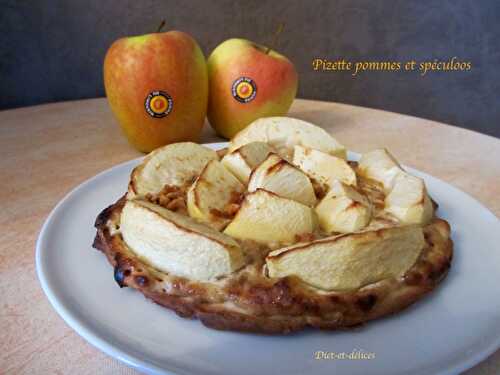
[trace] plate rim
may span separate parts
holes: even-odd
[[[49,229],[57,214],[68,201],[82,190],[93,184],[97,180],[129,164],[137,163],[145,157],[145,155],[115,165],[100,172],[82,182],[65,194],[52,209],[46,218],[39,232],[35,246],[35,257],[36,273],[43,291],[53,308],[66,324],[87,342],[102,352],[137,370],[157,374],[170,374],[175,375],[192,374],[174,366],[160,367],[150,361],[143,360],[129,351],[107,341],[74,314],[56,294],[54,287],[47,278],[47,271],[44,266],[43,258],[45,251],[43,246],[47,239]],[[500,348],[500,336],[496,341],[492,341],[489,346],[482,351],[477,352],[473,355],[467,357],[463,360],[457,361],[450,367],[438,370],[437,374],[452,374],[459,373],[471,368],[484,360]],[[492,216],[499,219],[488,207],[468,193],[455,187],[451,184],[431,175],[411,167],[403,165],[407,170],[436,179],[450,188],[464,194]],[[201,143],[201,145],[216,149],[227,147],[228,142]],[[359,158],[360,154],[349,150],[349,156]]]

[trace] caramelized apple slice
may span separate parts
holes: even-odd
[[[208,148],[191,142],[182,142],[165,146],[155,150],[149,154],[140,165],[133,170],[127,196],[130,199],[136,197],[146,196],[146,194],[155,194],[161,191],[165,185],[176,186],[182,186],[188,183],[201,173],[202,170],[210,160],[218,160],[217,152]]]
[[[386,191],[389,192],[392,188],[395,177],[403,170],[395,158],[385,149],[377,149],[363,154],[359,162],[358,169],[359,174],[367,178],[369,178],[381,183]]]
[[[243,184],[247,185],[251,173],[253,169],[263,162],[272,150],[270,146],[263,142],[252,142],[242,146],[235,150],[226,154],[221,161],[223,165],[239,179]]]
[[[405,172],[401,172],[394,180],[392,189],[385,199],[385,210],[397,218],[401,223],[408,224],[420,224],[425,225],[432,219],[434,212],[433,204],[427,193],[424,181],[420,178],[411,175]]]
[[[276,194],[281,197],[288,198],[309,206],[314,206],[317,200],[315,195],[313,186],[309,177],[300,170],[277,155],[272,153],[252,172],[248,185],[248,191],[252,192],[260,188]]]
[[[423,230],[420,226],[402,226],[376,230],[340,235],[311,242],[307,244],[300,244],[273,251],[266,258],[268,273],[270,277],[283,277],[291,275],[296,275],[305,282],[315,287],[326,290],[352,290],[388,278],[400,278],[415,263],[425,245]]]
[[[371,219],[372,215],[372,207],[367,197],[358,192],[354,188],[339,181],[335,181],[331,189],[315,208],[319,221],[320,227],[327,233],[337,232],[342,233],[346,233],[358,231],[367,226]]]
[[[225,210],[227,206],[233,202],[235,196],[239,196],[244,190],[243,184],[218,161],[212,159],[205,167],[202,172],[189,189],[187,195],[187,208],[190,216],[208,224],[218,230],[222,229],[230,220]]]
[[[295,146],[294,149],[293,164],[297,166],[303,171],[318,182],[327,186],[331,187],[334,181],[338,180],[348,185],[356,185],[356,174],[349,164],[343,159],[320,151],[300,146]]]
[[[411,175],[405,171],[403,169],[392,155],[386,149],[379,149],[364,154],[360,160],[358,169],[360,174],[365,177],[370,178],[382,184],[386,194],[384,210],[392,215],[404,224],[427,224],[433,216],[434,210],[431,200],[427,193],[424,181],[417,177]]]
[[[123,208],[120,220],[120,230],[124,240],[131,250],[147,263],[161,271],[201,281],[212,281],[219,277],[226,275],[244,266],[244,255],[238,243],[232,238],[196,221],[190,217],[173,212],[162,207],[143,200],[128,200]]]
[[[283,157],[288,160],[291,160],[294,145],[298,145],[319,150],[329,154],[344,158],[346,157],[346,148],[324,130],[319,127],[305,121],[288,117],[268,117],[258,119],[242,130],[232,139],[229,146],[229,150],[233,151],[245,144],[256,141],[265,142],[271,146]]]
[[[296,241],[296,237],[304,234],[311,233],[315,230],[317,221],[313,209],[307,206],[292,200],[281,197],[275,194],[262,189],[257,189],[255,192],[247,194],[239,210],[236,214],[232,222],[228,225],[224,231],[225,234],[240,239],[247,239],[266,244],[275,243],[292,243]]]

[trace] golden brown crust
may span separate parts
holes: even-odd
[[[149,266],[136,257],[124,243],[117,227],[121,210],[125,201],[124,196],[118,202],[102,211],[95,223],[97,231],[94,247],[102,251],[114,268],[115,281],[122,287],[128,286],[136,289],[155,302],[175,311],[179,316],[200,319],[206,326],[217,329],[270,333],[289,333],[309,326],[322,329],[340,329],[355,326],[374,319],[397,312],[410,305],[435,288],[447,274],[452,259],[453,245],[450,236],[450,228],[447,222],[437,218],[424,228],[427,245],[413,267],[400,279],[388,279],[348,292],[323,292],[309,286],[293,276],[279,279],[266,277],[262,272],[264,256],[258,256],[258,248],[247,267],[215,283],[201,283],[161,272]]]

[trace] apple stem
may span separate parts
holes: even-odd
[[[285,25],[282,21],[278,26],[278,27],[274,34],[273,39],[271,43],[267,48],[265,52],[267,55],[273,48],[277,47],[278,38],[284,29]]]
[[[164,21],[163,19],[158,27],[156,32],[159,33],[165,25],[166,23],[165,19]]]

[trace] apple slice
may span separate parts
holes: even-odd
[[[221,230],[230,220],[225,214],[225,210],[228,204],[233,203],[235,195],[239,196],[245,189],[242,183],[217,160],[210,160],[199,176],[188,190],[187,197],[187,208],[190,216],[208,224],[217,230]]]
[[[187,184],[200,174],[205,165],[211,160],[219,160],[216,151],[210,149],[192,142],[181,142],[168,145],[155,150],[148,155],[140,165],[133,170],[128,190],[127,198],[139,197],[160,192],[165,185],[180,186]]]
[[[258,119],[239,132],[231,141],[228,150],[233,151],[245,144],[257,141],[266,142],[271,146],[283,157],[288,160],[291,160],[294,145],[300,145],[319,150],[342,158],[346,158],[346,148],[323,129],[310,123],[297,119],[289,117],[267,117]]]
[[[120,230],[125,242],[135,254],[158,270],[200,281],[212,281],[219,277],[229,274],[240,268],[244,265],[244,254],[236,241],[228,236],[202,224],[187,216],[181,215],[149,202],[140,200],[128,200],[123,208],[120,219]]]
[[[314,206],[317,200],[315,195],[313,186],[309,177],[300,170],[276,154],[272,153],[252,172],[248,185],[248,191],[253,192],[260,188],[276,194],[281,197],[294,200],[308,206]]]
[[[337,180],[349,185],[356,185],[356,174],[349,164],[344,159],[316,150],[296,145],[294,148],[293,163],[308,175],[313,178],[319,183],[324,184],[328,187],[331,187],[334,181]]]
[[[386,192],[389,192],[392,188],[393,183],[395,178],[400,172],[404,171],[394,157],[385,149],[377,149],[363,154],[359,162],[358,169],[358,173],[364,177],[372,179],[382,184]]]
[[[350,186],[339,181],[335,181],[331,189],[316,207],[315,210],[318,216],[320,226],[325,232],[330,233],[334,232],[345,233],[358,231],[367,226],[371,219],[372,213],[372,207],[367,197],[363,195]]]
[[[295,275],[312,286],[326,290],[352,290],[388,278],[400,278],[415,263],[425,245],[423,230],[418,226],[403,226],[341,235],[314,241],[305,245],[301,244],[273,251],[265,258],[269,277],[283,277],[291,275]]]
[[[223,165],[237,177],[242,183],[247,184],[251,173],[253,169],[263,162],[272,150],[268,144],[263,142],[252,142],[242,146],[235,150],[226,154],[221,161]]]
[[[403,224],[427,224],[433,216],[434,211],[432,203],[427,193],[424,180],[406,173],[393,156],[385,149],[379,149],[363,154],[359,163],[358,170],[360,174],[365,177],[370,178],[382,184],[386,194],[384,203],[385,205],[384,211],[388,212],[398,219]]]
[[[224,233],[230,236],[240,239],[247,239],[266,244],[275,243],[292,243],[296,241],[296,236],[312,233],[316,227],[316,218],[313,209],[307,206],[292,200],[280,197],[275,194],[262,189],[257,189],[255,192],[247,194],[239,210],[233,220],[225,229]]]
[[[420,224],[425,225],[432,219],[434,212],[433,204],[427,193],[424,181],[420,178],[416,177],[405,172],[400,172],[394,179],[392,189],[385,199],[385,210],[395,216],[401,223],[408,224]]]

